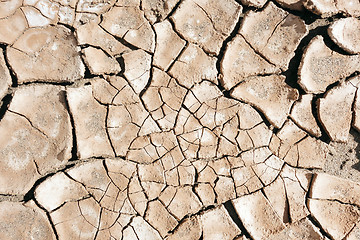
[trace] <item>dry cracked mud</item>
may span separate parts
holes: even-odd
[[[67,240],[156,240],[160,239],[221,240],[271,239],[276,240],[301,239],[360,240],[360,2],[356,0],[41,0],[1,0],[0,8],[0,239]]]

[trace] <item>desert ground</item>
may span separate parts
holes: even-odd
[[[103,240],[250,240],[297,240],[301,239],[360,240],[360,0],[54,0],[0,0],[0,240],[86,240],[90,239]]]

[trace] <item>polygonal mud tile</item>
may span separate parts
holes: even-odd
[[[77,140],[77,153],[79,158],[87,158],[97,156],[113,156],[114,154],[110,144],[105,125],[106,121],[107,111],[106,107],[100,104],[94,99],[91,86],[85,86],[78,88],[67,88],[67,97],[71,113],[74,119],[75,129]]]
[[[214,54],[218,53],[222,45],[222,43],[231,32],[235,25],[241,12],[242,8],[235,0],[229,0],[223,1],[222,4],[214,0],[207,1],[197,0],[194,1],[190,0],[184,0],[171,17],[171,19],[174,23],[176,29],[185,39],[202,47],[206,51]]]
[[[18,37],[28,28],[28,24],[24,14],[19,8],[15,13],[5,18],[0,18],[0,43],[9,44],[13,44]],[[16,1],[14,0],[13,1],[5,2],[1,2],[0,4],[11,3],[16,3]],[[3,8],[0,7],[1,11],[6,8],[1,9]]]
[[[193,216],[195,217],[188,218],[183,221],[175,230],[173,234],[166,238],[168,240],[176,240],[185,238],[194,239],[200,239],[202,235],[201,236],[202,232],[201,226],[199,222],[199,218],[197,216]]]
[[[179,84],[187,88],[191,88],[195,83],[199,83],[204,79],[217,83],[216,58],[208,56],[202,49],[197,46],[193,44],[189,44],[181,54],[177,60],[169,70],[168,73],[173,77],[178,80]]]
[[[269,75],[271,76],[259,77],[251,77],[247,79],[243,82],[238,85],[232,90],[230,94],[235,98],[249,103],[262,111],[270,122],[272,124],[279,129],[282,126],[286,119],[295,100],[297,100],[299,95],[298,90],[292,88],[285,83],[285,77],[278,75]]]
[[[295,54],[294,52],[301,40],[308,32],[307,27],[302,19],[279,8],[274,3],[269,2],[263,10],[258,12],[250,11],[246,14],[242,22],[239,32],[252,47],[256,51],[266,58],[270,62],[283,69],[287,68],[290,60]]]
[[[154,24],[154,28],[156,33],[157,39],[155,48],[153,64],[163,70],[167,70],[185,46],[185,40],[181,39],[173,29],[171,23],[167,20],[159,23]]]
[[[69,115],[66,109],[66,104],[64,92],[64,88],[55,86],[32,85],[17,89],[7,112],[1,122],[0,127],[4,135],[0,145],[0,153],[3,165],[7,171],[2,173],[2,192],[26,193],[29,189],[29,185],[33,184],[39,176],[39,174],[43,175],[62,166],[71,158],[72,140],[71,127]],[[52,112],[47,111],[50,108]]]
[[[223,58],[221,62],[221,71],[223,75],[222,79],[222,83],[226,89],[230,89],[236,85],[241,82],[247,77],[257,75],[270,74],[279,72],[279,69],[277,67],[270,63],[260,55],[254,51],[254,50],[245,40],[241,35],[236,35],[234,39],[227,44],[226,50]]]
[[[69,202],[65,203],[62,207],[50,213],[50,215],[60,240],[61,239],[84,239],[94,238],[96,234],[98,226],[101,210],[99,206],[94,199],[90,197],[76,202]]]
[[[294,167],[315,168],[321,168],[324,166],[328,150],[326,144],[320,140],[318,140],[309,136],[302,130],[298,127],[293,122],[289,120],[284,125],[278,133],[272,137],[269,147],[274,154],[279,157],[283,159],[285,162]]]
[[[9,63],[16,75],[19,83],[42,81],[51,82],[72,82],[83,77],[85,69],[76,46],[77,45],[76,40],[70,30],[62,26],[55,27],[50,26],[40,29],[28,29],[23,35],[19,37],[13,45],[7,47],[7,55]]]
[[[122,55],[124,62],[125,67],[124,71],[124,75],[131,86],[138,95],[145,87],[147,85],[150,78],[150,71],[152,59],[151,55],[142,50],[141,49],[129,52]]]
[[[63,204],[69,201],[74,201],[79,200],[84,197],[89,195],[83,186],[79,183],[73,180],[64,174],[65,173],[60,172],[49,178],[44,182],[37,187],[35,191],[35,197],[37,201],[43,207],[49,212],[57,208]]]
[[[21,9],[25,16],[28,24],[30,28],[35,27],[44,27],[50,25],[51,23],[55,23],[50,19],[45,17],[37,8],[30,6],[24,6],[26,7],[22,7]]]
[[[355,205],[360,206],[359,194],[360,186],[359,184],[350,180],[343,179],[330,175],[323,173],[316,173],[313,180],[309,197],[316,199],[336,200],[341,202]]]
[[[86,45],[86,44],[94,46],[99,47],[103,50],[109,54],[114,56],[122,53],[126,51],[130,51],[131,50],[121,43],[113,36],[108,33],[95,22],[91,22],[81,25],[76,28],[76,35],[79,45]]]
[[[137,7],[117,7],[115,6],[103,15],[103,20],[100,25],[111,34],[123,39],[128,42],[137,47],[149,52],[153,52],[155,45],[155,34],[152,29],[150,24],[144,16],[142,11]]]
[[[56,239],[55,235],[50,224],[49,219],[44,212],[37,207],[33,201],[28,202],[25,204],[21,203],[9,202],[4,201],[0,203],[0,238],[3,239],[13,240],[20,239],[48,240]]]
[[[159,200],[155,200],[151,202],[149,202],[148,209],[146,213],[145,218],[151,225],[159,231],[162,237],[164,237],[169,234],[167,233],[169,232],[175,228],[178,224],[177,220],[173,217]]]
[[[22,5],[22,1],[20,0],[7,0],[9,1],[4,1],[0,3],[0,19],[5,18],[11,15]]]
[[[301,220],[293,223],[286,228],[282,231],[276,234],[272,235],[269,239],[274,240],[291,240],[304,239],[321,240],[325,239],[322,234],[319,230],[311,221],[306,218],[304,218]]]

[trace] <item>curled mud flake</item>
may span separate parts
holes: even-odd
[[[185,237],[191,239],[200,239],[202,235],[202,230],[201,226],[199,222],[199,218],[196,216],[185,219],[177,228],[176,228],[173,234],[169,235],[167,239],[170,240],[174,240],[181,239]]]
[[[360,206],[359,195],[359,191],[360,187],[359,183],[337,177],[323,173],[316,173],[313,180],[309,197],[314,199],[335,200],[339,201],[343,203]]]
[[[272,207],[270,203],[265,197],[261,191],[258,191],[253,194],[241,197],[234,200],[232,202],[237,213],[244,226],[250,234],[252,238],[257,239],[267,239],[273,235],[281,231],[285,228],[285,225],[276,213]]]
[[[39,81],[64,83],[65,82],[72,82],[83,77],[84,75],[85,69],[78,51],[76,47],[76,40],[71,31],[66,28],[61,26],[57,27],[50,26],[42,29],[31,28],[27,30],[13,45],[7,47],[7,55],[9,63],[18,78],[18,83],[23,83]]]
[[[270,122],[272,124],[276,127],[280,128],[282,126],[286,119],[294,102],[299,98],[298,90],[292,88],[285,83],[285,77],[278,75],[269,75],[271,76],[259,77],[252,77],[241,83],[232,90],[231,95],[235,98],[249,103],[262,111]]]
[[[240,0],[240,1],[243,5],[248,6],[259,8],[262,8],[267,2],[267,0]]]
[[[360,217],[360,213],[357,207],[350,205],[341,203],[336,201],[332,201],[320,199],[314,199],[310,198],[308,201],[308,206],[311,214],[325,232],[334,239],[343,239],[353,228],[358,221]]]
[[[131,44],[148,52],[154,53],[155,43],[155,34],[149,23],[144,16],[142,12],[139,8],[135,7],[113,7],[112,9],[103,15],[103,20],[100,25],[106,30],[110,33],[118,37],[123,39],[127,42]]]
[[[269,239],[274,240],[285,240],[292,239],[290,240],[301,239],[308,239],[319,240],[323,240],[324,238],[322,234],[316,226],[307,218],[303,218],[302,220],[297,221],[290,225],[282,231],[276,234],[272,235]]]
[[[106,107],[101,105],[93,98],[91,86],[86,86],[79,88],[67,88],[67,97],[72,115],[74,119],[76,136],[77,136],[77,142],[78,156],[81,158],[87,158],[97,156],[113,156],[113,151],[111,148],[110,143],[105,128],[105,121],[107,112]]]
[[[317,103],[319,119],[325,130],[333,142],[334,141],[345,142],[347,141],[351,125],[353,114],[352,106],[354,101],[355,95],[357,88],[353,86],[350,82],[347,82],[335,87],[327,92],[324,97],[319,99]]]
[[[28,239],[26,238],[37,240],[55,240],[56,238],[51,226],[49,220],[44,212],[37,207],[33,201],[31,201],[25,204],[22,203],[8,202],[5,201],[0,203],[0,216],[1,220],[0,227],[0,237],[3,239],[15,240],[16,239]]]
[[[276,0],[279,4],[285,8],[292,10],[302,11],[306,9],[304,8],[303,4],[304,0]]]
[[[356,130],[360,131],[360,91],[359,88],[356,92],[356,94],[353,109],[354,114],[353,115],[353,120],[352,125]]]
[[[239,32],[252,47],[256,51],[266,58],[270,62],[283,69],[286,69],[291,59],[295,54],[294,52],[301,40],[308,32],[307,27],[302,19],[279,8],[274,3],[269,2],[264,9],[265,10],[259,12],[251,11],[246,14],[243,21]]]
[[[325,44],[322,36],[317,36],[311,40],[311,41],[305,50],[298,70],[299,77],[298,84],[308,93],[316,93],[316,94],[325,92],[328,86],[346,77],[359,70],[360,56],[356,55],[351,56],[338,53],[328,48]]]
[[[240,235],[242,232],[233,221],[227,211],[223,205],[221,206],[210,210],[200,215],[200,220],[203,232],[203,239],[206,240],[217,238],[228,240],[234,239],[234,237]]]
[[[2,19],[0,19],[0,43],[9,44],[13,44],[18,37],[28,28],[28,24],[25,16],[23,12],[19,9],[18,10],[14,12],[14,14]],[[0,2],[1,5],[4,2]]]
[[[171,17],[171,19],[174,23],[176,30],[187,40],[204,48],[206,52],[209,52],[214,54],[218,54],[224,40],[231,32],[235,25],[242,10],[242,7],[233,0],[227,0],[222,2],[222,4],[214,0],[207,1],[199,0],[194,1],[190,0],[187,0],[182,2]]]
[[[329,35],[334,42],[346,51],[352,54],[356,54],[360,53],[360,21],[356,18],[345,18],[335,21],[328,29],[328,31]]]
[[[314,13],[319,15],[324,18],[332,16],[341,13],[348,16],[348,15],[356,17],[360,16],[360,5],[359,1],[355,0],[329,0],[331,1],[323,0],[307,0],[303,2],[306,8]]]

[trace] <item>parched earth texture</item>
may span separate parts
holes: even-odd
[[[82,239],[113,240],[194,239],[198,240],[267,239],[279,240],[318,239],[360,239],[360,107],[360,1],[354,0],[71,0],[0,0],[0,240],[63,240]]]

